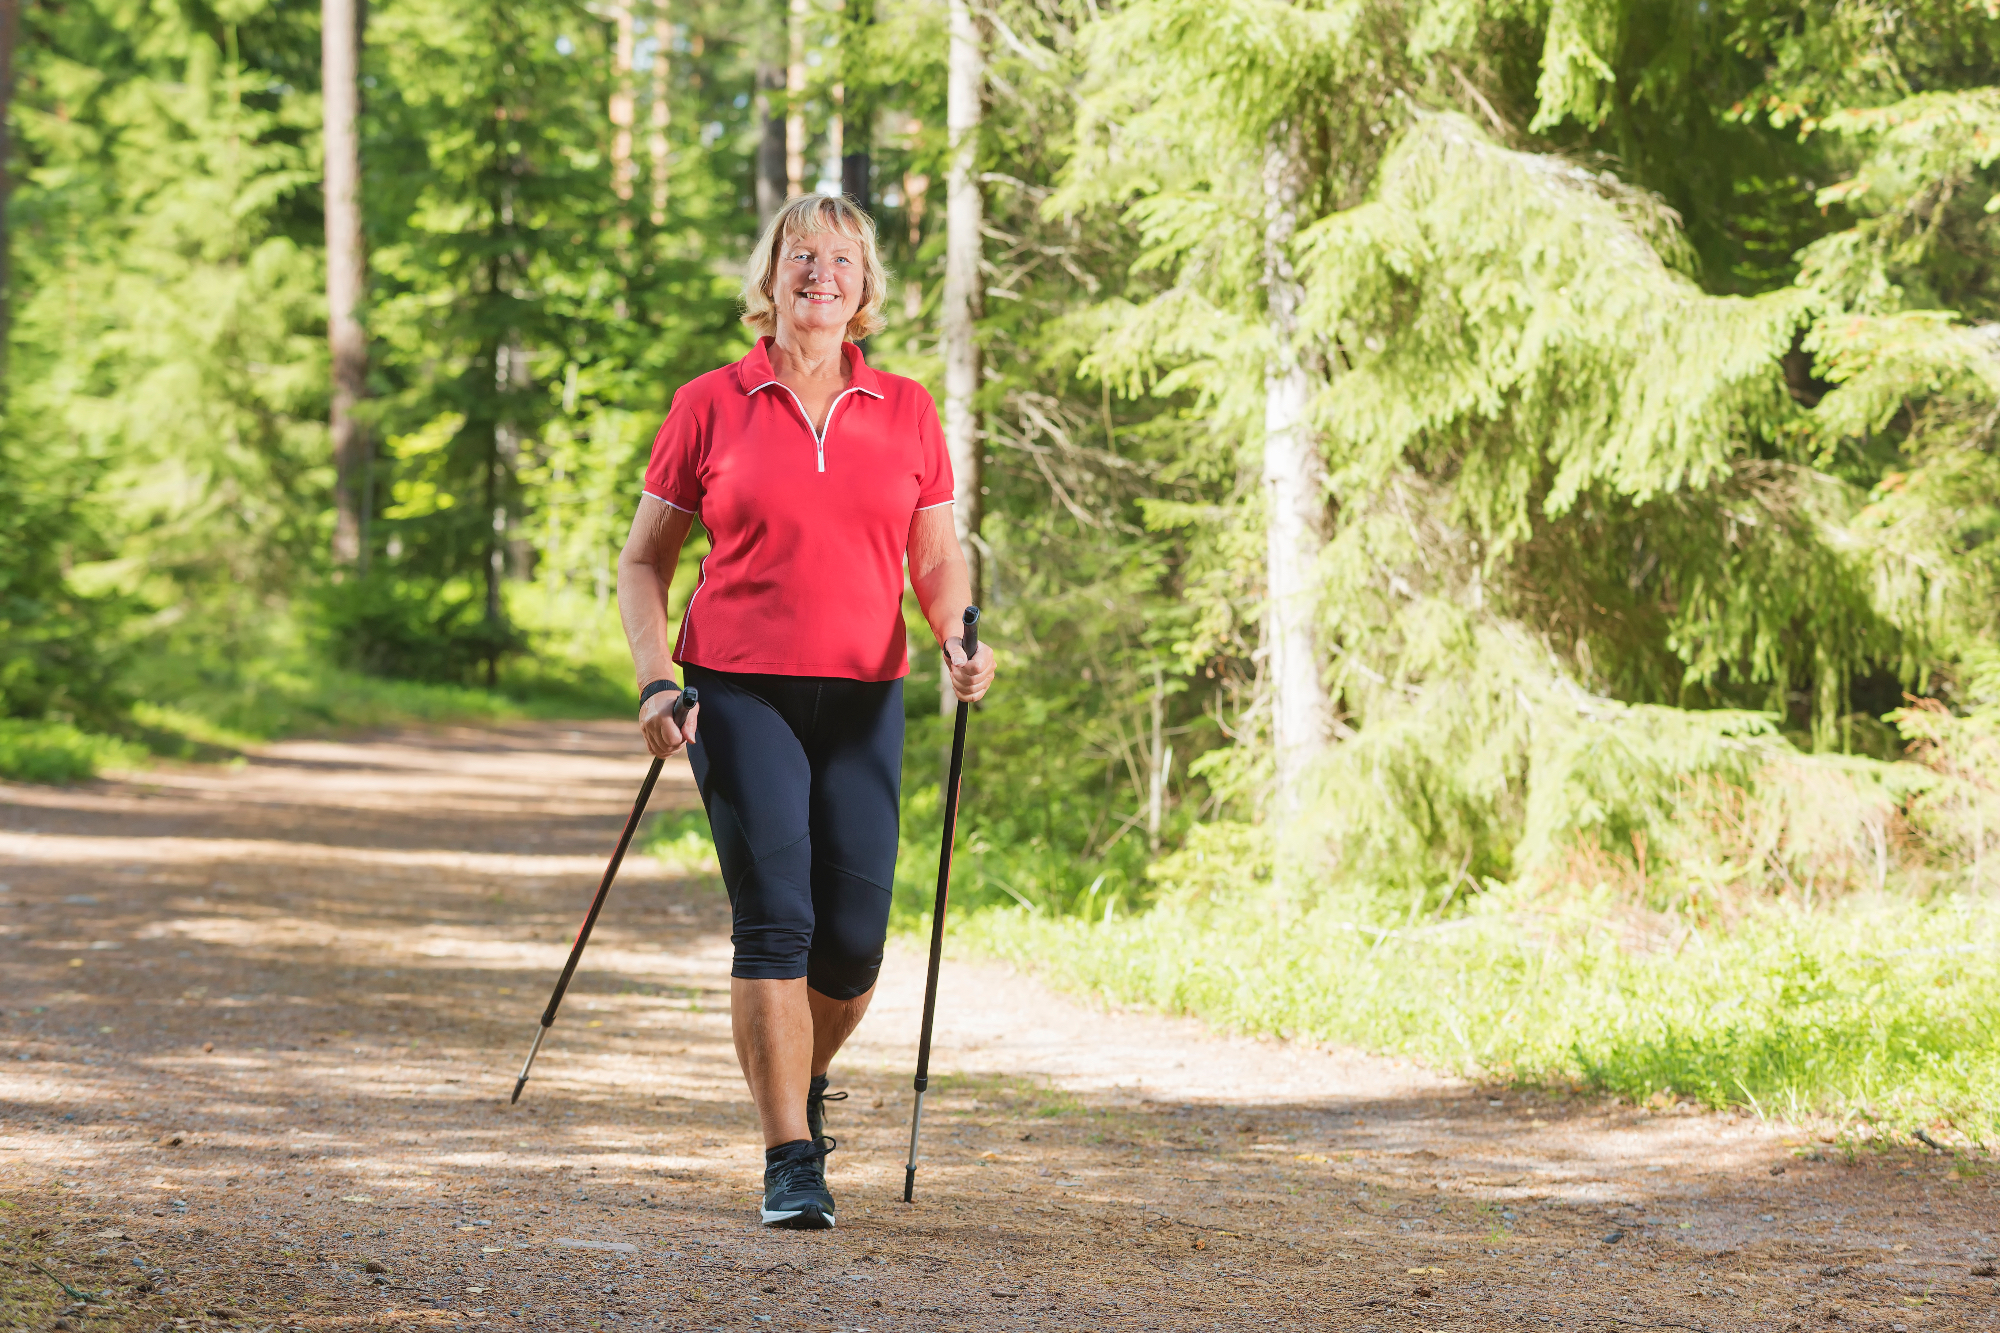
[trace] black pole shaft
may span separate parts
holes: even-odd
[[[606,900],[610,889],[663,768],[664,759],[656,757],[652,761],[594,898],[575,938],[572,949],[540,1021],[543,1027],[551,1027]]]
[[[598,888],[574,941],[572,948],[540,1021],[540,1029],[516,1082],[510,1103],[518,1102],[543,1038],[552,1025],[619,870],[663,768],[664,759],[656,756],[652,761]],[[689,687],[676,702],[674,714],[677,725],[684,723],[687,714],[699,700],[698,692]]]
[[[904,1202],[912,1201],[921,1123],[922,1103],[928,1084],[928,1070],[932,1044],[936,998],[940,973],[949,882],[970,705],[961,700],[956,708],[953,745],[947,779],[926,988],[915,1077],[910,1149],[906,1167]],[[968,661],[977,654],[979,609],[968,606],[963,617],[963,644]]]

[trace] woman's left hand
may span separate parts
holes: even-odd
[[[963,702],[978,702],[990,688],[995,672],[995,659],[991,647],[984,643],[979,644],[975,655],[969,662],[966,657],[962,638],[956,636],[946,640],[944,650],[951,673],[953,686],[957,699]]]

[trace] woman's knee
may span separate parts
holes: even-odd
[[[845,870],[823,866],[815,871],[814,897],[817,920],[806,970],[810,987],[831,999],[848,1000],[864,994],[874,985],[881,967],[892,895],[888,888]]]
[[[816,934],[809,844],[804,839],[742,868],[729,887],[732,909],[733,978],[791,980],[808,975],[808,959]]]

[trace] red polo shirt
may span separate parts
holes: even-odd
[[[854,344],[843,345],[852,383],[832,404],[823,436],[816,435],[797,397],[773,375],[766,337],[741,361],[701,376],[680,388],[655,439],[644,492],[700,518],[714,543],[685,616],[674,660],[723,671],[891,680],[909,672],[901,602],[909,532],[916,511],[953,502],[954,481],[934,402],[918,381],[870,369]]]

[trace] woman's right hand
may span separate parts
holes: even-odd
[[[680,698],[680,690],[670,690],[656,694],[642,704],[640,712],[640,728],[649,752],[656,757],[670,757],[696,738],[700,706],[699,702],[688,712],[684,726],[675,724],[674,710]]]

